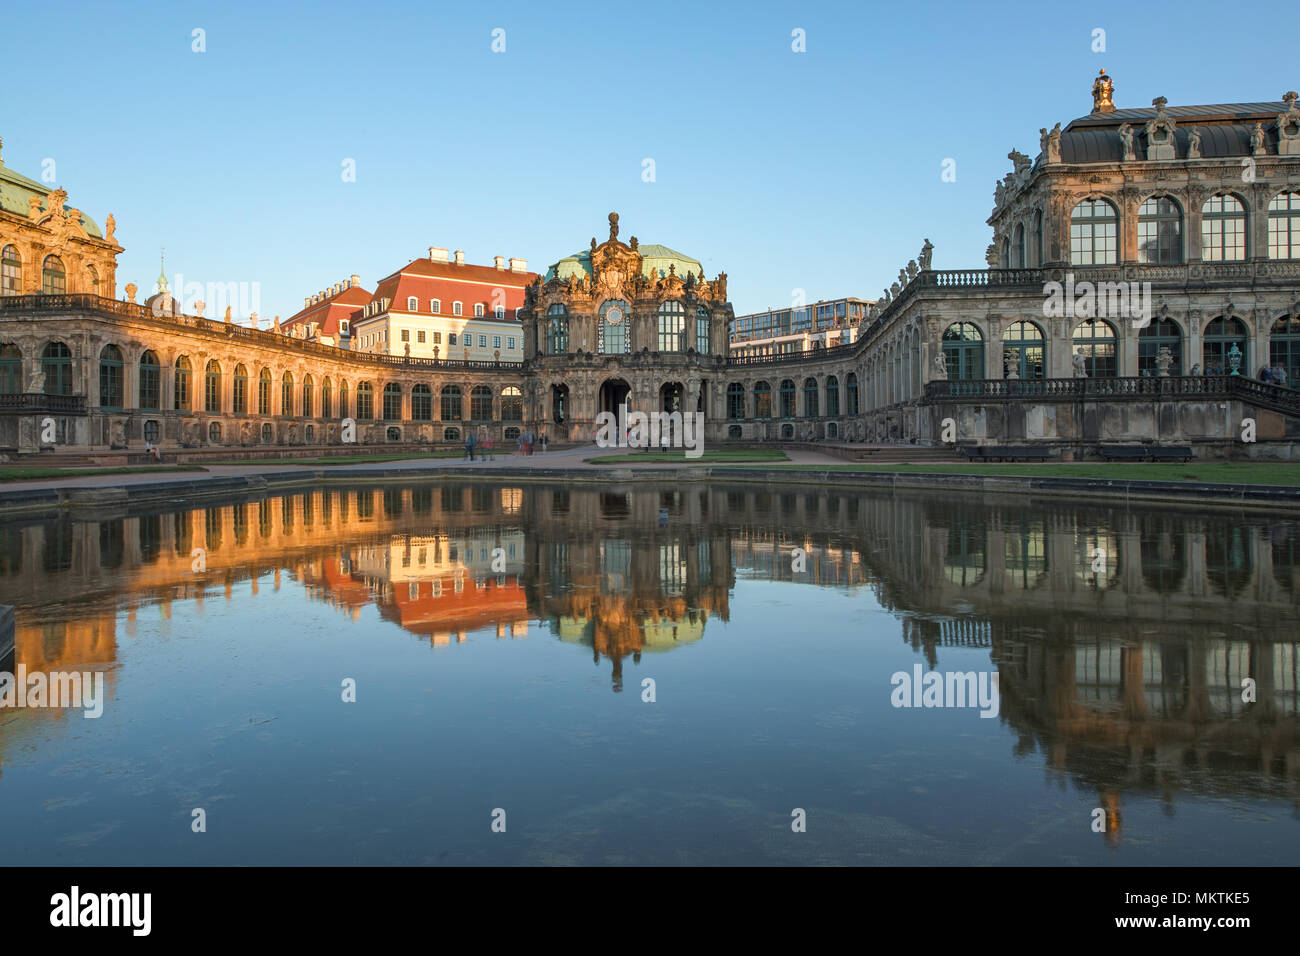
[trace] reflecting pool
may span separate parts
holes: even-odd
[[[1300,847],[1300,521],[1279,518],[839,491],[714,485],[568,487],[419,483],[234,499],[215,506],[0,524],[0,604],[16,605],[16,647],[0,672],[103,675],[102,716],[71,707],[11,706],[0,709],[0,835],[6,864],[1192,864],[1293,862]]]

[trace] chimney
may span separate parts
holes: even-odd
[[[461,250],[457,250],[454,254],[456,265],[461,266],[465,265],[465,253]]]
[[[308,296],[304,298],[304,308],[311,306],[311,298],[312,297]]]
[[[527,271],[527,263],[526,259],[512,257],[509,261],[510,263],[510,271],[518,273],[522,273]]]
[[[494,265],[497,270],[504,270],[505,266],[505,258],[499,255],[494,257]]]
[[[431,246],[428,250],[430,261],[438,263],[446,263],[448,260],[448,251],[444,248]]]
[[[350,288],[354,288],[359,287],[360,283],[360,278],[358,274],[353,274],[350,278]]]

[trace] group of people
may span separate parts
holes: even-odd
[[[1259,380],[1267,384],[1273,384],[1282,386],[1286,386],[1288,381],[1285,369],[1279,363],[1271,367],[1265,366],[1261,367],[1258,377]]]
[[[493,459],[495,455],[495,449],[493,440],[490,434],[484,434],[481,438],[472,432],[467,432],[465,442],[465,457],[470,461],[476,460],[475,455],[477,450],[479,460]],[[547,435],[543,433],[538,437],[529,431],[521,434],[517,440],[518,450],[525,455],[533,455],[536,444],[540,444],[541,451],[545,453],[548,443]]]

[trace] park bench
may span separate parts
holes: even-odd
[[[1055,458],[1050,448],[1035,446],[962,446],[959,451],[970,460],[1000,461],[1046,461]]]
[[[1186,462],[1194,457],[1192,449],[1188,446],[1130,445],[1119,445],[1115,446],[1101,446],[1099,450],[1102,457],[1108,461],[1165,461],[1176,460]]]

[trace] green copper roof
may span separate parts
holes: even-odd
[[[675,274],[684,278],[689,271],[699,277],[704,273],[700,262],[663,245],[651,244],[640,244],[637,251],[643,256],[643,273],[648,277],[653,276],[661,278],[668,274],[670,265],[675,266]],[[583,251],[566,257],[549,267],[543,281],[547,282],[556,277],[563,279],[582,273],[592,275],[590,251]]]
[[[48,209],[46,198],[51,189],[45,185],[21,175],[0,164],[0,210],[26,217],[30,214],[28,198],[35,197],[41,200],[42,212]],[[82,212],[80,222],[87,234],[93,238],[102,238],[102,234],[97,224]]]

